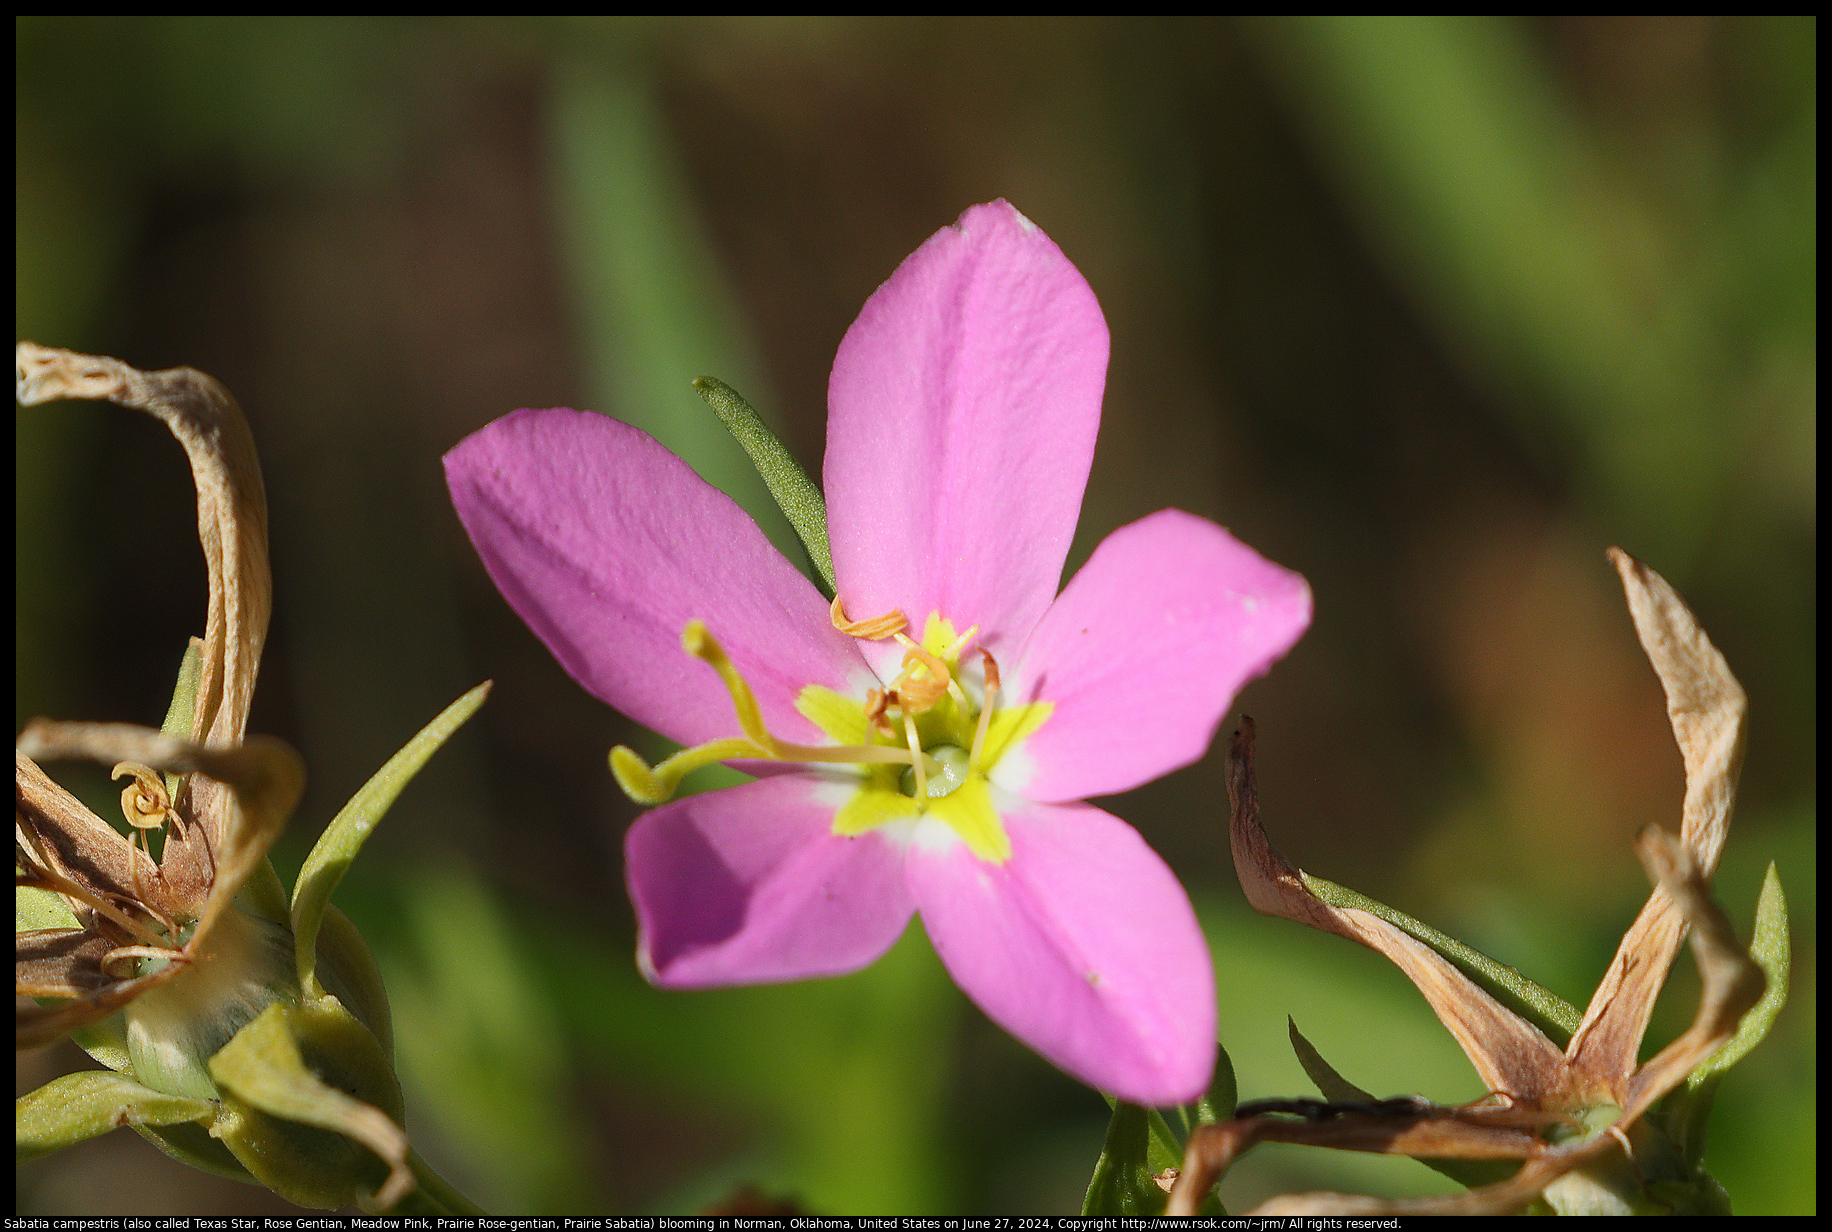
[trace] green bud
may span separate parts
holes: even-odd
[[[1084,1198],[1082,1214],[1097,1216],[1145,1216],[1163,1214],[1169,1192],[1157,1184],[1149,1167],[1151,1128],[1149,1110],[1134,1104],[1115,1102],[1105,1141]]]

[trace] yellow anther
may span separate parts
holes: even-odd
[[[893,688],[902,701],[905,714],[922,713],[932,708],[953,683],[951,673],[942,660],[900,632],[894,636],[906,649],[901,673],[893,683]],[[926,677],[915,674],[919,668],[926,672]]]
[[[884,736],[892,737],[896,734],[886,713],[890,706],[900,704],[897,692],[873,688],[868,691],[865,704],[865,717],[868,724]]]
[[[918,766],[918,772],[938,772],[938,764],[915,745],[910,750],[889,746],[807,746],[777,739],[768,731],[756,700],[740,673],[702,621],[690,620],[681,634],[684,650],[714,667],[729,692],[744,738],[719,739],[678,752],[652,768],[638,754],[624,746],[616,746],[609,755],[610,767],[621,788],[635,802],[652,807],[671,798],[685,774],[715,762],[740,759],[839,764],[889,763]]]
[[[850,621],[844,610],[841,598],[836,594],[831,606],[831,622],[836,629],[853,637],[866,640],[881,640],[897,633],[906,627],[907,622],[901,610],[895,608],[880,616],[861,621]]]
[[[138,763],[122,762],[113,767],[111,778],[115,780],[130,776],[134,779],[121,793],[122,812],[129,825],[140,830],[157,829],[171,817],[171,804],[160,775],[149,767]]]

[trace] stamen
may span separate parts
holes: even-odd
[[[900,705],[899,694],[894,690],[887,691],[873,688],[868,691],[866,702],[866,720],[876,730],[886,737],[893,737],[896,733],[887,716],[887,709],[893,705]]]
[[[969,774],[977,772],[990,719],[1001,681],[996,662],[990,653],[982,648],[980,652],[983,661],[985,680],[981,705],[968,763]]]
[[[684,774],[721,760],[746,759],[836,764],[915,764],[921,771],[939,772],[939,765],[913,744],[910,750],[889,746],[806,746],[778,739],[768,731],[755,698],[735,666],[701,621],[691,620],[683,630],[683,648],[715,668],[725,684],[746,737],[715,740],[677,753],[651,769],[637,753],[625,746],[614,747],[609,756],[611,769],[621,788],[633,801],[650,807],[670,799]],[[881,703],[895,703],[897,696],[888,693]]]
[[[903,720],[906,736],[913,761],[915,780],[915,799],[919,809],[925,808],[928,799],[925,761],[930,760],[922,754],[913,714],[906,706],[903,711]]]
[[[141,830],[157,829],[171,817],[171,803],[160,776],[149,767],[137,763],[121,762],[112,767],[111,778],[117,780],[129,776],[134,780],[121,792],[121,803],[124,816],[129,825]]]
[[[830,609],[832,624],[836,629],[853,637],[866,640],[880,640],[897,633],[907,626],[907,622],[901,610],[895,608],[881,616],[855,622],[848,619],[844,610],[841,598],[836,594]]]
[[[16,835],[24,835],[32,850],[28,852],[16,846],[16,852],[23,857],[33,879],[32,884],[37,884],[104,916],[131,934],[137,935],[157,945],[165,939],[105,897],[93,893],[81,885],[60,874],[44,856],[38,836],[22,829],[16,829]],[[134,906],[146,909],[145,904],[136,902]]]
[[[943,661],[905,635],[900,633],[893,636],[906,647],[902,671],[894,683],[900,696],[904,701],[904,713],[922,713],[932,708],[953,683],[951,675]],[[919,667],[927,671],[926,679],[915,674]]]
[[[659,805],[672,797],[680,781],[687,773],[713,763],[736,758],[770,759],[768,754],[747,740],[727,738],[677,752],[651,769],[638,754],[626,746],[614,746],[609,755],[610,767],[619,785],[634,802],[649,806]]]
[[[155,958],[181,963],[188,963],[191,959],[179,950],[144,946],[125,946],[113,949],[104,955],[99,965],[104,975],[114,976],[110,966],[124,960],[136,960],[142,958]]]

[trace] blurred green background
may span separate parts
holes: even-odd
[[[1168,504],[1213,518],[1311,581],[1314,629],[1239,705],[1258,719],[1265,822],[1294,861],[1458,933],[1581,1004],[1647,890],[1627,841],[1647,821],[1678,824],[1681,764],[1603,549],[1616,542],[1660,569],[1686,596],[1752,695],[1749,755],[1719,893],[1745,929],[1766,861],[1779,860],[1796,936],[1793,997],[1774,1034],[1723,1086],[1708,1159],[1742,1212],[1810,1212],[1815,1200],[1816,25],[1812,19],[1310,20],[183,20],[22,19],[17,37],[17,301],[19,337],[217,375],[247,408],[267,471],[276,576],[275,622],[251,726],[295,743],[313,778],[277,860],[288,879],[324,820],[416,729],[472,683],[495,678],[490,702],[401,800],[338,895],[385,961],[415,1141],[467,1192],[502,1212],[688,1211],[754,1186],[818,1212],[1071,1212],[1102,1141],[1105,1105],[986,1022],[949,983],[918,928],[872,970],[837,981],[690,995],[651,991],[635,973],[619,839],[635,812],[606,772],[605,750],[635,733],[571,682],[495,594],[447,505],[438,457],[465,434],[518,406],[586,406],[641,424],[756,511],[763,490],[687,382],[712,373],[746,392],[817,475],[829,362],[852,315],[904,256],[968,205],[1004,195],[1049,232],[1095,287],[1114,334],[1105,417],[1071,569],[1113,528]],[[202,631],[203,572],[184,457],[154,421],[99,404],[60,404],[17,414],[17,715],[159,722],[186,636]],[[1189,886],[1213,939],[1224,1033],[1246,1097],[1313,1094],[1284,1041],[1287,1014],[1359,1086],[1459,1102],[1482,1094],[1473,1073],[1406,983],[1371,952],[1245,911],[1228,862],[1220,754],[1106,805],[1138,825]],[[229,1213],[286,1210],[267,1193],[185,1170],[120,1132],[20,1171],[21,1213]],[[1232,1210],[1298,1186],[1431,1193],[1448,1184],[1412,1162],[1266,1148],[1227,1180]],[[1690,1019],[1697,985],[1685,956],[1650,1037],[1661,1044]],[[68,1045],[20,1057],[21,1091],[88,1061]],[[64,766],[108,816],[114,792]]]

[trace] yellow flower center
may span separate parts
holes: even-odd
[[[885,688],[872,688],[862,700],[815,684],[801,689],[795,708],[835,742],[811,747],[782,741],[768,731],[748,685],[701,622],[690,621],[683,634],[683,647],[718,671],[732,698],[743,737],[718,740],[679,752],[651,769],[635,752],[621,745],[611,751],[611,768],[625,792],[638,803],[655,806],[671,797],[683,774],[712,762],[737,759],[796,761],[813,766],[848,767],[859,783],[835,814],[833,832],[850,838],[894,821],[927,815],[947,824],[980,858],[1001,864],[1012,852],[986,776],[1002,757],[1044,723],[1053,707],[1047,702],[998,707],[1000,676],[994,657],[980,650],[981,681],[975,698],[972,680],[963,682],[961,658],[978,628],[957,635],[952,622],[932,612],[920,643],[903,635],[900,612],[862,622],[848,622],[837,599],[832,613],[835,626],[857,638],[895,638],[906,648],[901,671]]]

